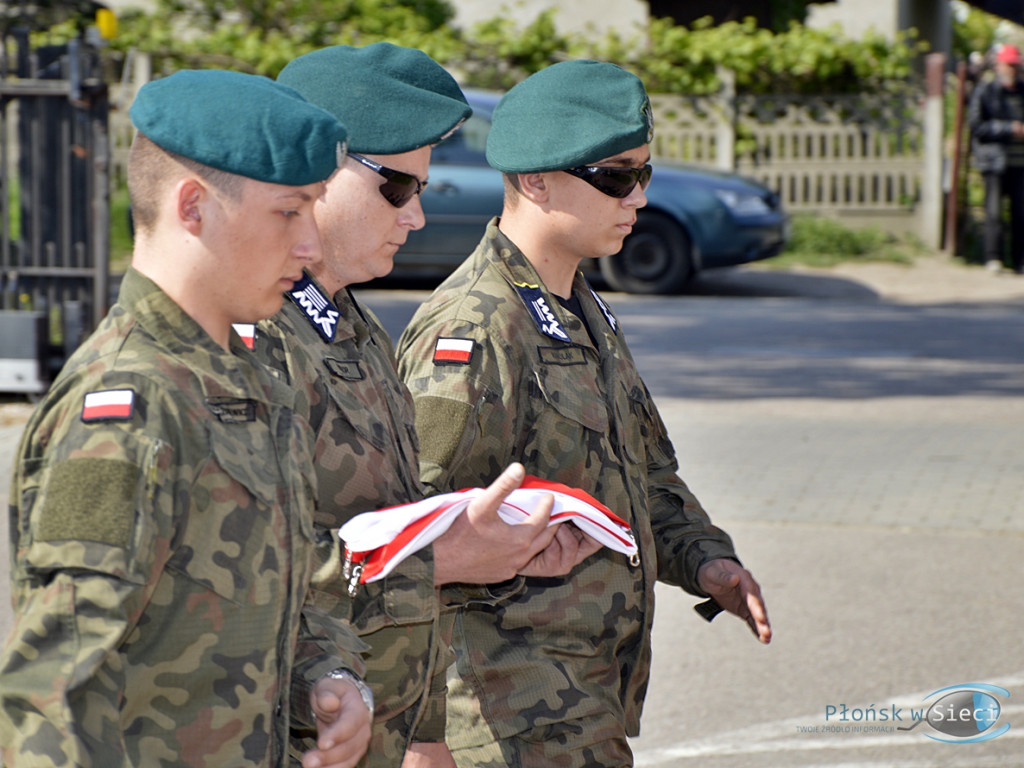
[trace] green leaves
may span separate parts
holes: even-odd
[[[542,68],[562,59],[586,57],[617,62],[642,78],[650,91],[702,95],[718,91],[722,69],[733,71],[737,94],[831,94],[898,91],[915,76],[913,63],[924,47],[913,31],[891,40],[871,33],[857,41],[844,37],[839,28],[810,29],[792,20],[781,32],[758,27],[752,18],[715,25],[708,16],[685,28],[655,17],[644,28],[613,29],[603,34],[559,34],[555,22],[556,8],[541,13],[524,27],[501,15],[466,30],[451,25],[455,13],[445,0],[295,0],[286,4],[275,0],[157,0],[154,13],[127,12],[121,15],[119,33],[109,48],[118,57],[133,48],[153,54],[157,74],[184,68],[218,67],[275,76],[290,59],[316,48],[342,43],[360,45],[382,40],[422,49],[449,68],[465,86],[505,89]],[[72,24],[49,30],[50,43],[76,33]]]

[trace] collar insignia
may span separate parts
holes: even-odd
[[[305,273],[302,279],[294,285],[288,296],[303,312],[310,323],[327,343],[333,342],[340,314],[340,310],[313,282]]]
[[[544,334],[559,341],[571,342],[571,338],[562,327],[551,310],[544,294],[538,285],[517,282],[513,284],[532,316],[538,328]]]
[[[593,288],[588,285],[588,287],[599,308],[603,314],[607,322],[613,333],[617,335],[618,329],[618,322],[607,305],[596,292]]]

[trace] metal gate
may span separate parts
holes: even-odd
[[[64,45],[31,48],[27,27],[17,27],[3,36],[0,66],[0,392],[43,393],[70,354],[99,322],[108,310],[109,192],[108,90],[101,73],[99,49],[82,38]]]

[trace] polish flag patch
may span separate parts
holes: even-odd
[[[89,422],[111,420],[127,420],[132,418],[135,394],[133,390],[127,389],[117,389],[104,391],[90,392],[85,395],[81,417],[82,421]]]
[[[237,323],[232,326],[248,349],[253,350],[255,345],[256,325],[249,323]]]
[[[469,364],[475,343],[472,339],[440,337],[436,343],[433,358],[434,364],[446,364],[450,363],[463,364]]]

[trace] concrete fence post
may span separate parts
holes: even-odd
[[[946,56],[940,52],[925,56],[925,101],[924,106],[923,167],[921,179],[921,195],[919,221],[919,236],[926,247],[936,250],[941,248],[943,204],[943,147],[945,64]]]
[[[737,107],[736,100],[735,73],[730,69],[723,67],[718,67],[716,73],[721,86],[716,99],[718,108],[716,112],[717,119],[715,165],[716,168],[729,171],[735,170],[736,166],[735,148],[736,120]]]

